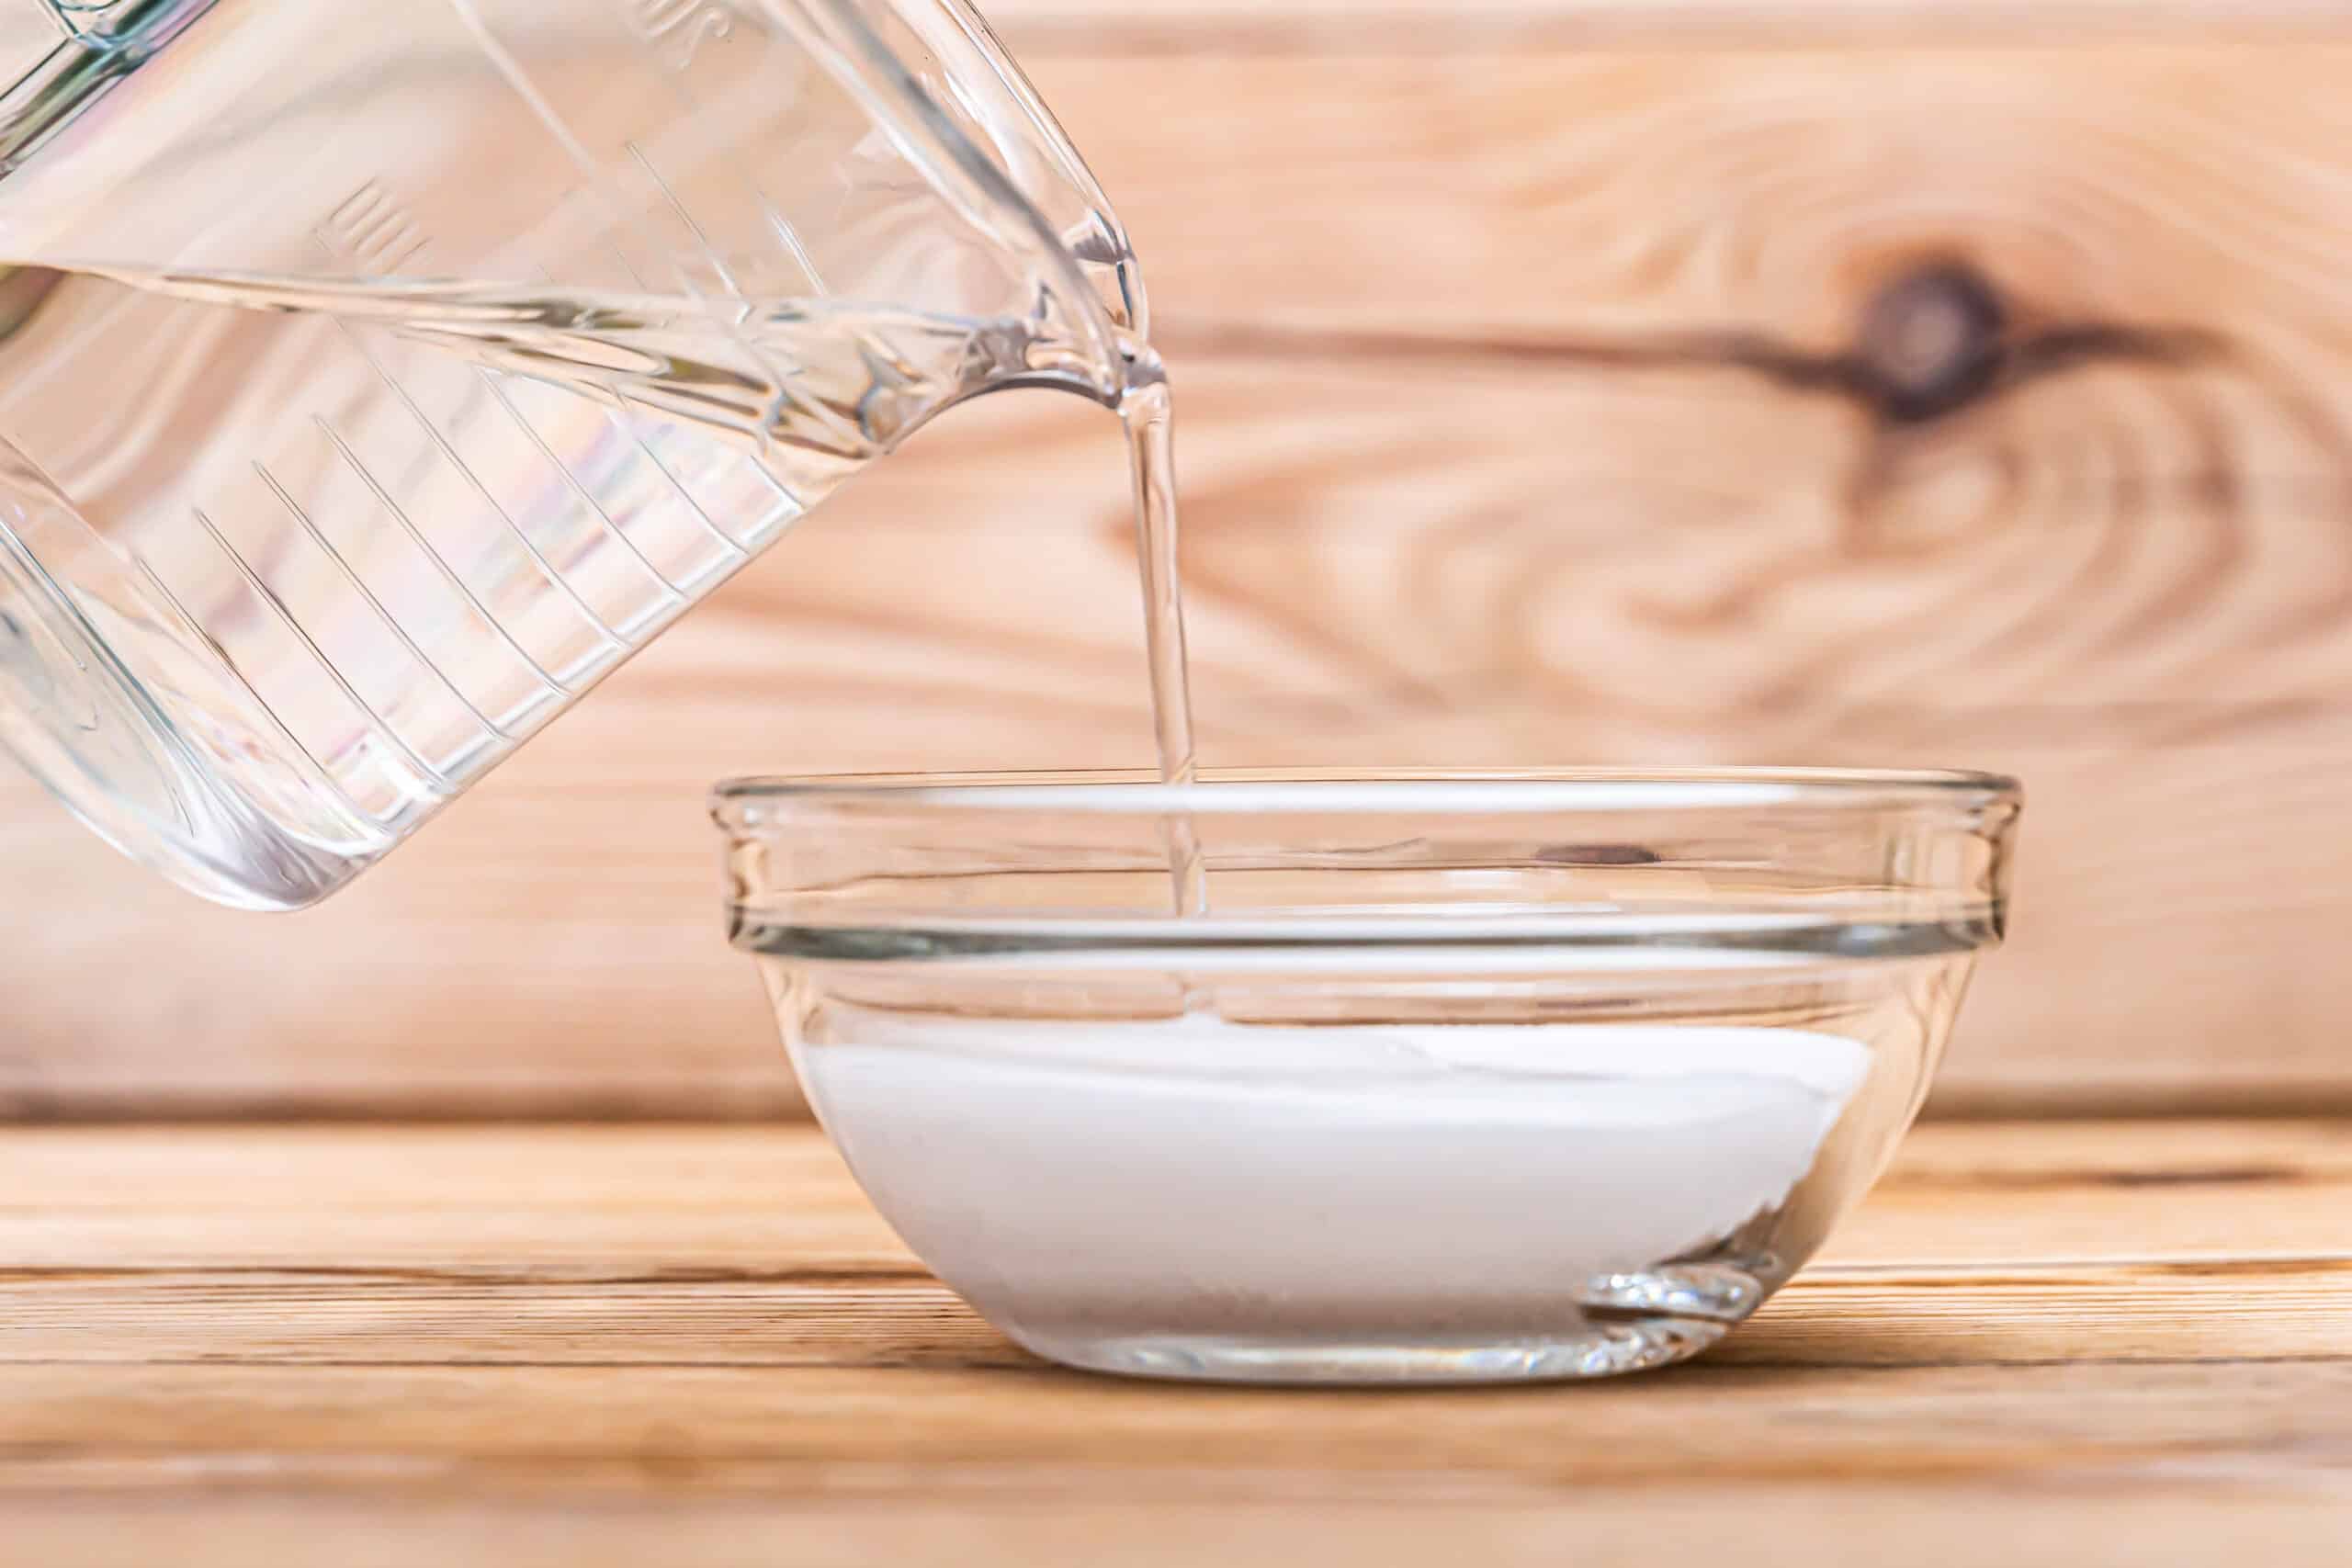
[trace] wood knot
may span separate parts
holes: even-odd
[[[2000,377],[2008,345],[2009,313],[1995,286],[1972,265],[1945,261],[1922,267],[1889,282],[1867,304],[1848,364],[1858,388],[1890,422],[1917,423],[1948,414],[1991,388]]]

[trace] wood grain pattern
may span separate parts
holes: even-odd
[[[1928,1568],[1989,1563],[2069,1568],[2090,1562],[2205,1565],[2221,1551],[2321,1568],[2341,1560],[2346,1528],[2343,1503],[2323,1491],[2208,1478],[2190,1495],[2111,1487],[2068,1475],[2040,1487],[1728,1485],[1709,1490],[1573,1487],[1573,1500],[1540,1503],[1457,1494],[1444,1506],[1368,1497],[1317,1498],[1312,1508],[1246,1498],[1197,1503],[1166,1484],[1149,1499],[1047,1505],[1034,1497],[726,1498],[699,1501],[690,1513],[664,1502],[514,1499],[495,1504],[276,1494],[253,1488],[153,1504],[78,1496],[10,1504],[11,1542],[31,1561],[138,1568],[160,1550],[192,1568],[249,1568],[296,1542],[310,1562],[352,1568],[401,1568],[418,1562],[519,1568],[629,1568],[650,1560],[701,1568],[865,1568],[876,1562],[1024,1563],[1084,1562],[1125,1568],[1192,1568],[1199,1562],[1289,1564],[1323,1553],[1349,1562],[1411,1564],[1452,1557],[1498,1562],[1636,1559],[1661,1551],[1779,1568],[1871,1568],[1894,1560]]]
[[[810,1130],[549,1128],[45,1129],[0,1135],[0,1522],[26,1561],[133,1561],[168,1533],[188,1536],[194,1562],[384,1562],[423,1549],[453,1562],[858,1561],[956,1549],[957,1561],[1174,1562],[1216,1542],[1261,1562],[1337,1542],[1363,1562],[1420,1561],[1440,1540],[1518,1553],[1575,1541],[1728,1550],[1768,1562],[1976,1562],[1996,1542],[2005,1561],[2208,1561],[2219,1543],[2267,1542],[2278,1562],[2328,1562],[2352,1536],[2342,1461],[2352,1442],[2352,1369],[2340,1331],[2352,1298],[2342,1223],[2352,1185],[2352,1131],[2343,1122],[1946,1124],[1926,1128],[1824,1258],[1711,1358],[1649,1378],[1570,1389],[1380,1395],[1174,1389],[1058,1373],[1012,1350],[904,1256]]]
[[[328,1259],[392,1274],[436,1259],[469,1258],[490,1272],[576,1279],[597,1272],[690,1282],[815,1258],[828,1267],[905,1275],[906,1253],[843,1177],[838,1156],[805,1128],[559,1125],[497,1128],[371,1122],[367,1125],[16,1127],[0,1134],[0,1257],[10,1269],[56,1275],[108,1269],[304,1270]],[[2319,1256],[2337,1251],[2352,1184],[2352,1134],[2340,1121],[2151,1121],[2136,1122],[1928,1123],[1911,1134],[1894,1169],[1832,1238],[1822,1265],[1929,1261],[1959,1267],[2009,1263],[2121,1262],[2207,1256]]]
[[[2233,36],[2093,25],[2107,7],[2077,5],[2038,30],[2018,19],[1807,33],[1784,8],[1709,8],[1733,33],[1685,29],[1682,11],[1516,0],[1476,13],[1401,6],[1355,28],[1332,8],[1034,2],[1001,7],[1032,73],[1112,189],[1145,257],[1179,387],[1204,755],[1212,762],[1920,761],[2007,768],[2030,786],[2016,944],[1988,964],[1946,1074],[1942,1109],[2282,1107],[2352,1100],[2332,953],[2352,929],[2352,843],[2340,804],[2352,767],[2352,344],[2337,262],[2352,186],[2343,96],[2352,49],[2292,6]],[[23,784],[0,784],[0,1107],[20,1113],[767,1114],[797,1103],[748,972],[719,946],[701,790],[730,771],[1145,762],[1148,744],[1116,439],[1096,411],[1022,396],[961,410],[836,502],[355,890],[318,914],[268,923],[198,908],[67,834]]]

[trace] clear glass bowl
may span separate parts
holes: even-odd
[[[1213,774],[1188,787],[1113,773],[739,781],[719,788],[733,943],[757,957],[808,1097],[875,1204],[928,1265],[1014,1340],[1056,1361],[1125,1374],[1269,1382],[1468,1382],[1605,1375],[1672,1363],[1714,1344],[1791,1276],[1883,1168],[1923,1099],[1978,952],[2000,940],[2018,790],[2007,779],[1972,773],[1709,771],[1659,773]],[[1188,821],[1198,843],[1206,913],[1178,917],[1169,867],[1170,828]]]

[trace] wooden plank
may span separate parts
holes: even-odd
[[[702,1280],[526,1269],[371,1268],[29,1272],[0,1280],[0,1367],[376,1366],[1019,1369],[1032,1364],[945,1290],[909,1266],[824,1265],[729,1269]],[[2343,1326],[2352,1310],[2352,1256],[2068,1264],[1826,1265],[1790,1288],[1711,1359],[1719,1365],[1796,1369],[2331,1361],[2346,1354]]]
[[[1122,1568],[1192,1568],[1201,1562],[1285,1564],[1319,1560],[1410,1565],[1450,1557],[1482,1561],[1635,1560],[1659,1551],[1777,1568],[1873,1568],[1892,1561],[1934,1568],[1990,1562],[2070,1568],[2087,1562],[2206,1565],[2222,1552],[2246,1551],[2269,1563],[2326,1565],[2340,1562],[2347,1540],[2345,1505],[2326,1494],[2209,1480],[2190,1494],[2102,1485],[2069,1477],[2035,1487],[1756,1485],[1654,1488],[1566,1487],[1545,1503],[1460,1494],[1437,1503],[1316,1498],[1310,1507],[1280,1501],[1066,1497],[698,1498],[690,1508],[670,1499],[360,1497],[271,1493],[250,1482],[166,1498],[7,1499],[0,1510],[25,1561],[140,1568],[163,1554],[188,1568],[250,1568],[300,1546],[305,1562],[350,1568],[402,1568],[419,1562],[516,1568],[635,1568],[650,1561],[696,1568],[867,1568],[875,1562],[945,1562],[978,1565],[1083,1562]]]
[[[1083,41],[1097,7],[1021,10],[1023,25],[1068,22],[1035,73],[1120,201],[1146,256],[1181,389],[1201,724],[1211,762],[1919,761],[2011,768],[2031,789],[2015,946],[1987,967],[1937,1102],[1947,1110],[2284,1108],[2352,1100],[2331,957],[2352,925],[2352,840],[2339,829],[2352,636],[2352,373],[2334,260],[2347,184],[2340,94],[2352,44],[2242,38],[1917,43],[1628,37],[1577,49],[1423,49],[1447,13],[1423,6],[1379,48],[1263,59],[1219,36],[1219,4],[1157,8],[1182,47],[1143,62]],[[1144,763],[1148,757],[1116,445],[1096,410],[1022,397],[962,410],[835,503],[332,908],[277,925],[197,908],[69,832],[20,783],[0,785],[0,1111],[29,1114],[769,1115],[797,1103],[748,971],[719,945],[702,789],[729,771]],[[1924,331],[1973,299],[1952,277],[1988,288],[2002,318],[1919,371],[1863,328],[1892,299]],[[1577,7],[1516,0],[1495,15],[1576,16]]]
[[[0,1264],[21,1280],[124,1270],[305,1272],[326,1263],[401,1278],[563,1282],[606,1277],[645,1284],[752,1281],[788,1264],[897,1279],[909,1274],[908,1255],[854,1190],[826,1142],[810,1127],[539,1125],[487,1127],[374,1123],[351,1125],[21,1127],[0,1130]],[[2193,1260],[2219,1257],[2324,1258],[2346,1249],[2352,1134],[2342,1121],[2152,1121],[2142,1122],[1928,1122],[1912,1131],[1888,1177],[1833,1236],[1820,1264],[1871,1269],[1922,1262],[1959,1269]]]
[[[2127,1543],[2143,1562],[2208,1561],[2216,1542],[2271,1541],[2278,1562],[2326,1562],[2352,1538],[2352,1364],[2337,1329],[2352,1302],[2352,1259],[2339,1248],[2352,1137],[2342,1122],[1951,1124],[1923,1128],[1823,1262],[1710,1358],[1668,1373],[1577,1388],[1376,1395],[1170,1388],[1061,1374],[1015,1353],[908,1262],[809,1129],[421,1128],[46,1129],[0,1136],[0,1521],[27,1561],[127,1561],[175,1532],[204,1561],[381,1562],[425,1549],[458,1562],[662,1562],[876,1561],[956,1542],[959,1561],[1178,1561],[1214,1544],[1253,1562],[1340,1543],[1363,1561],[1421,1561],[1438,1540],[1519,1551],[1577,1541],[1722,1550],[1747,1538],[1753,1562],[1939,1562],[2090,1560]]]
[[[865,1206],[820,1138],[809,1130],[274,1128],[238,1131],[62,1130],[9,1134],[0,1151],[0,1364],[188,1363],[1004,1366],[1026,1362],[928,1278]],[[2341,1216],[2352,1209],[2352,1134],[2335,1122],[1935,1125],[1917,1132],[1894,1171],[1818,1264],[1717,1359],[1796,1367],[2334,1358],[2352,1290]]]
[[[1089,1495],[1144,1503],[1183,1476],[1193,1497],[1440,1499],[1457,1493],[1464,1471],[1487,1493],[1524,1503],[1576,1486],[1814,1482],[2027,1483],[2056,1474],[2152,1490],[2202,1461],[2295,1491],[2340,1488],[2342,1457],[2352,1441],[2352,1371],[2339,1362],[1784,1370],[1721,1365],[1620,1386],[1415,1394],[1233,1391],[1196,1393],[1082,1378],[1048,1369],[62,1365],[0,1367],[0,1431],[25,1456],[0,1469],[0,1486],[41,1495],[70,1488],[137,1490],[151,1474],[170,1486],[266,1467],[277,1482],[339,1491],[379,1477],[422,1491],[629,1490],[650,1471],[665,1492],[822,1495],[831,1473],[902,1477],[893,1491],[1011,1489],[1046,1498],[1081,1483]]]

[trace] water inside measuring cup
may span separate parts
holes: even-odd
[[[19,513],[60,499],[106,514],[117,589],[75,604],[109,645],[136,651],[149,687],[208,763],[308,847],[360,863],[389,850],[411,820],[455,794],[850,476],[949,403],[1029,372],[1040,348],[1031,323],[786,300],[720,321],[703,300],[380,280],[358,284],[114,270],[18,272],[16,330],[0,340],[0,432],[40,452],[0,473]],[[1187,781],[1193,771],[1167,383],[1140,344],[1121,411],[1134,459],[1146,635],[1162,775]],[[148,392],[96,419],[47,371],[93,366]],[[119,772],[161,812],[181,808],[190,780],[164,768]],[[1200,908],[1199,874],[1186,825],[1170,825],[1180,908]]]
[[[0,429],[21,453],[5,475],[12,514],[103,518],[106,545],[122,568],[98,593],[80,570],[74,609],[138,662],[147,688],[232,787],[325,850],[366,860],[497,760],[808,508],[941,407],[1023,369],[1030,344],[1023,324],[786,301],[721,323],[701,301],[379,281],[356,285],[166,274],[17,273],[17,316],[0,345]],[[155,809],[171,810],[178,782],[155,780]],[[103,369],[111,395],[74,381]],[[225,662],[242,691],[223,692],[216,672]]]
[[[1146,345],[1127,344],[1128,385],[1073,273],[1037,259],[1070,238],[924,167],[865,98],[811,67],[812,23],[799,13],[492,3],[408,8],[371,0],[359,18],[282,1],[232,8],[175,5],[161,24],[48,72],[0,143],[0,736],[103,832],[214,897],[270,906],[308,902],[382,853],[851,476],[945,407],[993,386],[1054,384],[1118,406],[1130,429],[1163,773],[1190,777],[1165,382]],[[899,39],[933,107],[952,119],[986,65],[950,64]],[[1180,886],[1195,879],[1182,825],[1170,829]]]

